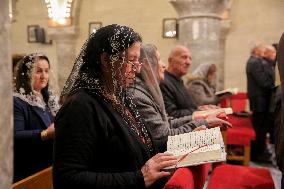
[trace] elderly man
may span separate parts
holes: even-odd
[[[191,96],[188,93],[181,78],[188,73],[188,70],[191,64],[192,60],[191,54],[188,48],[184,46],[179,45],[174,47],[170,53],[168,60],[168,67],[165,72],[165,80],[160,83],[160,87],[163,95],[166,110],[169,115],[173,117],[180,117],[192,114],[197,108],[197,107]]]
[[[252,144],[252,151],[251,158],[253,161],[270,162],[270,154],[266,150],[266,146],[265,142],[266,134],[269,130],[269,127],[273,127],[273,123],[271,123],[271,116],[269,112],[270,100],[275,79],[271,66],[263,57],[265,58],[266,46],[262,44],[258,44],[251,50],[251,55],[247,63],[246,69],[247,81],[247,90],[250,104],[250,108],[253,113],[252,118],[253,126],[256,133],[256,140]]]

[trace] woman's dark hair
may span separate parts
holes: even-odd
[[[23,54],[13,54],[12,57],[13,71],[14,72],[15,67],[16,67],[18,62],[22,59],[23,59],[25,55]]]
[[[24,94],[30,94],[32,93],[31,78],[31,70],[35,65],[38,60],[46,60],[48,63],[50,69],[50,64],[49,60],[46,55],[38,54],[34,53],[26,56],[20,60],[15,71],[15,90],[18,92],[20,92],[20,88],[23,88],[24,90]],[[46,87],[41,90],[45,103],[47,103],[49,98],[48,88],[49,86],[49,82]]]
[[[138,42],[142,42],[141,36],[132,29],[126,26],[121,26],[116,24],[112,24],[101,28],[94,34],[91,34],[85,51],[85,55],[83,57],[83,61],[86,63],[82,66],[81,70],[85,72],[87,67],[92,69],[96,73],[100,73],[101,71],[100,65],[101,63],[100,57],[102,53],[106,53],[109,55],[114,55],[119,53],[125,50],[130,47],[133,43]]]

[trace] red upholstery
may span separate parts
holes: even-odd
[[[233,128],[228,129],[227,132],[227,144],[239,145],[243,145],[248,146],[250,145],[251,140],[255,140],[255,132],[252,125],[251,117],[243,117],[232,115],[228,115],[228,120],[233,126]],[[243,92],[240,92],[235,95],[233,95],[226,99],[221,104],[222,107],[228,107],[230,106],[233,110],[233,112],[240,112],[245,111],[246,104],[247,100],[247,93]]]
[[[194,189],[194,183],[193,174],[191,170],[187,168],[178,168],[170,179],[166,184],[164,188],[165,189],[173,189],[177,188],[178,189]]]
[[[224,99],[220,102],[220,106],[223,108],[230,107],[233,109],[233,112],[240,112],[245,111],[246,107],[247,99],[247,93],[243,92],[240,92],[236,94],[228,97]]]
[[[194,180],[194,188],[197,189],[203,189],[203,187],[205,183],[206,179],[211,168],[211,164],[202,164],[204,165],[200,165],[189,167],[191,170],[193,174]]]
[[[243,92],[239,92],[241,93],[237,93],[236,95],[232,95],[230,98],[230,105],[232,108],[234,113],[235,112],[240,112],[245,111],[247,98],[247,94]]]
[[[215,168],[213,172],[209,181],[207,189],[275,189],[275,187],[271,176],[269,171],[267,169],[259,168],[248,167],[235,165],[231,165],[225,164],[227,165],[221,165]]]
[[[202,189],[206,180],[208,173],[211,167],[211,164],[205,164],[201,165],[193,166],[186,168],[181,168],[177,169],[173,175],[170,179],[166,184],[164,188],[165,189],[171,189],[175,188],[182,189]]]
[[[255,140],[255,132],[252,126],[251,118],[249,117],[240,117],[232,115],[228,115],[228,120],[233,126],[233,128],[229,128],[227,131],[227,144],[242,145],[249,146],[251,141],[251,140]]]
[[[223,99],[222,99],[220,103],[220,107],[225,108],[230,107],[230,98],[225,98]]]

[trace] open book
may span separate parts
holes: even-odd
[[[208,116],[213,115],[214,115],[215,113],[216,117],[223,119],[225,118],[226,119],[228,114],[232,114],[233,112],[232,108],[218,108],[216,109],[212,109],[200,111],[197,111],[193,112],[192,117],[193,120],[200,119],[206,119]]]
[[[227,89],[215,92],[215,95],[219,96],[228,95],[233,95],[238,93],[238,88],[227,88]]]
[[[168,137],[167,147],[167,151],[171,153],[175,156],[178,156],[178,162],[176,166],[167,167],[168,169],[180,167],[196,165],[214,162],[226,161],[226,154],[223,140],[219,126],[214,128],[209,129],[177,135]]]

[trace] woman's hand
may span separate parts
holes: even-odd
[[[227,130],[225,129],[230,128],[232,127],[231,123],[228,122],[219,118],[215,117],[209,117],[207,118],[206,119],[207,123],[208,121],[208,128],[220,127],[222,131],[223,130]]]
[[[163,177],[169,176],[172,173],[165,171],[161,171],[161,169],[163,169],[169,166],[171,166],[176,165],[177,161],[177,158],[171,154],[166,152],[167,153],[161,153],[157,154],[147,161],[143,167],[142,167],[141,171],[143,175],[145,184],[146,188],[147,187],[151,186],[155,181]]]
[[[207,127],[204,125],[197,127],[193,130],[193,132],[203,130],[205,130]]]
[[[46,129],[48,136],[48,138],[54,138],[54,131],[55,133],[54,123],[53,123]]]
[[[54,138],[54,131],[55,133],[54,124],[53,122],[49,127],[41,132],[41,139],[43,140],[47,140],[51,138]]]
[[[198,110],[203,111],[213,109],[218,109],[221,107],[214,105],[201,105],[203,106],[198,106]]]

